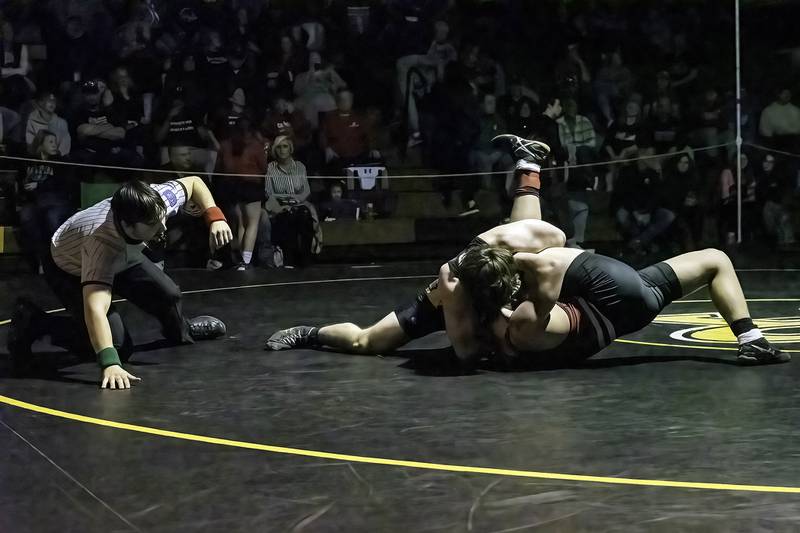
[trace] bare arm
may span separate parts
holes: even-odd
[[[542,328],[546,327],[550,313],[554,307],[559,296],[560,284],[556,282],[561,279],[558,270],[558,262],[547,256],[547,253],[535,254],[524,252],[514,254],[515,263],[528,290],[528,304],[533,307],[529,310],[528,318]]]
[[[187,196],[187,200],[191,200],[193,202],[204,211],[217,205],[210,191],[204,181],[199,176],[189,176],[176,180],[182,183],[186,190]]]
[[[474,328],[474,317],[469,305],[469,301],[458,279],[450,271],[449,267],[446,263],[440,269],[438,286],[440,291],[447,335],[459,360],[467,366],[473,366],[480,353],[479,345],[473,334]]]
[[[208,209],[216,207],[215,201],[205,182],[197,176],[190,176],[177,180],[186,188],[187,200],[191,200],[204,214]],[[210,245],[212,249],[217,249],[229,243],[232,239],[232,233],[230,228],[226,221],[222,220],[218,220],[211,223],[209,227],[210,231]]]
[[[83,287],[84,317],[92,346],[96,353],[106,348],[113,347],[113,343],[110,325],[107,318],[107,314],[111,305],[112,295],[110,288],[104,285],[96,284],[90,284]]]
[[[112,294],[109,286],[97,284],[90,284],[83,287],[84,319],[93,349],[99,354],[105,350],[111,349],[115,354],[111,329],[107,316],[111,304]],[[131,382],[140,381],[140,379],[124,370],[119,362],[117,355],[117,364],[111,364],[103,369],[101,388],[124,389],[130,388]]]

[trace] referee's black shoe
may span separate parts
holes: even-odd
[[[212,340],[226,335],[226,324],[216,317],[205,315],[192,318],[188,320],[189,330],[191,337],[195,340]]]

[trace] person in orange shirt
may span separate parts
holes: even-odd
[[[234,240],[241,252],[242,260],[236,270],[243,271],[250,268],[257,235],[265,187],[264,178],[267,166],[266,153],[268,146],[252,127],[249,118],[241,117],[237,121],[231,132],[230,138],[225,140],[221,144],[218,168],[221,173],[241,174],[246,176],[220,176],[223,193],[228,204],[233,206],[233,211],[238,221],[238,230]]]

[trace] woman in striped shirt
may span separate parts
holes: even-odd
[[[322,235],[316,208],[309,200],[311,189],[306,173],[306,166],[293,158],[294,144],[288,136],[279,136],[274,139],[271,151],[272,161],[268,164],[266,178],[266,191],[267,199],[265,207],[272,220],[273,242],[282,246],[288,264],[292,265],[296,262],[302,265],[309,259],[311,254],[319,254],[322,246]],[[312,222],[309,228],[304,227],[303,221],[308,219]],[[292,257],[296,248],[298,253],[296,258]]]

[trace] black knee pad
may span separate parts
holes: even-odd
[[[411,304],[399,307],[395,310],[400,326],[409,338],[414,339],[420,338],[437,331],[441,331],[445,329],[445,324],[443,310],[441,307],[435,307],[430,301],[426,292],[420,292]]]

